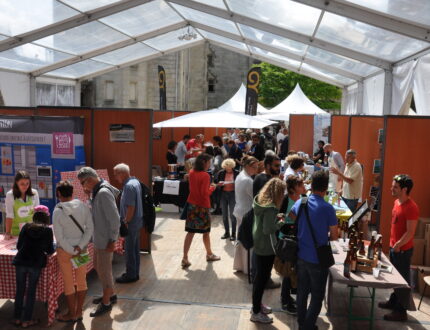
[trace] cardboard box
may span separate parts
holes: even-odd
[[[427,224],[430,224],[430,218],[419,218],[414,238],[425,238],[425,229]]]
[[[426,241],[424,256],[424,265],[426,266],[430,266],[430,224],[427,224],[425,228],[425,243]]]
[[[418,281],[417,285],[418,291],[420,295],[422,294],[425,286],[424,277],[429,276],[430,276],[430,267],[418,267]],[[430,297],[430,287],[428,284],[427,287],[425,291],[425,295],[426,297]]]
[[[424,256],[426,241],[425,239],[418,239],[416,238],[413,240],[414,244],[414,248],[412,257],[411,262],[412,265],[424,265]]]

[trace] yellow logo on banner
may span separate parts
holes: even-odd
[[[165,77],[165,71],[163,70],[159,72],[159,87],[160,89],[164,89]]]
[[[259,73],[255,71],[252,71],[248,73],[248,81],[251,83],[248,83],[247,88],[253,89],[258,95],[258,89],[260,77],[260,75]]]

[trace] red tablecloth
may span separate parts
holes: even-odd
[[[47,304],[48,312],[48,325],[52,324],[55,318],[55,312],[58,307],[58,299],[64,290],[63,280],[56,257],[56,253],[55,253],[47,258],[47,266],[42,271],[39,280],[36,293],[36,300],[48,303]],[[14,299],[16,291],[15,267],[12,265],[12,261],[17,252],[16,248],[17,238],[9,240],[4,240],[3,235],[0,235],[0,299]],[[115,252],[122,255],[124,251],[124,241],[121,237],[116,243]],[[91,261],[87,266],[87,273],[93,269],[93,244],[89,243],[88,250],[91,256]]]

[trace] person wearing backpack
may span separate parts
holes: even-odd
[[[56,206],[53,213],[53,228],[57,246],[57,260],[63,277],[64,285],[64,292],[68,308],[68,313],[58,317],[57,320],[61,322],[73,323],[82,320],[83,306],[87,291],[87,284],[86,280],[87,266],[83,265],[75,269],[72,266],[71,259],[86,250],[87,246],[90,241],[93,234],[94,226],[91,211],[87,205],[78,199],[73,199],[73,185],[68,181],[61,181],[57,184],[56,191],[57,198],[60,202]],[[75,288],[75,283],[74,278],[76,281],[76,291]]]
[[[128,227],[128,233],[125,239],[126,272],[116,279],[116,283],[131,283],[139,280],[140,264],[140,231],[143,225],[143,215],[142,194],[141,183],[134,177],[130,176],[130,169],[128,165],[123,163],[119,163],[113,169],[115,178],[123,187],[120,202],[120,215],[121,221]]]
[[[272,309],[262,303],[262,299],[267,281],[269,280],[275,257],[274,245],[276,241],[275,233],[284,225],[283,219],[277,217],[284,197],[286,187],[286,183],[278,178],[271,178],[264,186],[254,200],[253,204],[254,214],[253,235],[254,249],[256,265],[256,271],[253,283],[251,322],[270,323],[274,320],[266,314],[272,313]]]
[[[102,285],[103,297],[94,299],[92,303],[97,304],[96,309],[90,313],[90,317],[95,317],[106,313],[112,310],[112,304],[116,303],[117,297],[114,293],[114,285],[112,271],[112,262],[115,243],[119,238],[120,218],[116,203],[116,198],[120,191],[99,177],[96,171],[90,167],[82,167],[79,171],[77,176],[86,194],[92,194],[91,202],[94,227],[93,241],[94,245],[94,258],[93,262]]]
[[[39,324],[39,319],[32,319],[34,305],[36,297],[36,289],[42,268],[46,267],[47,261],[47,256],[54,253],[52,229],[48,227],[50,222],[49,211],[46,206],[41,205],[35,207],[31,223],[26,223],[21,229],[16,247],[18,251],[12,262],[16,269],[16,290],[14,314],[14,325],[26,328]]]

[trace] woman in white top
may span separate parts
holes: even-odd
[[[237,228],[241,225],[243,216],[251,210],[253,201],[253,176],[257,173],[259,160],[254,157],[250,156],[246,156],[242,159],[243,169],[237,177],[235,183],[235,198],[236,202],[233,213],[237,221]],[[240,271],[247,275],[248,269],[248,264],[247,251],[238,240],[235,249],[233,267],[234,271]]]
[[[25,170],[21,170],[16,173],[14,181],[13,189],[7,192],[5,201],[6,213],[6,231],[4,237],[5,240],[11,239],[14,236],[18,236],[20,231],[20,223],[24,224],[32,221],[34,211],[34,207],[40,204],[38,192],[31,187],[31,180],[29,175]]]
[[[53,227],[57,245],[57,258],[64,281],[64,291],[69,311],[65,314],[58,317],[57,321],[71,323],[82,320],[82,309],[87,290],[86,275],[86,265],[73,269],[71,261],[72,258],[86,250],[88,244],[93,234],[94,228],[91,212],[88,206],[79,200],[73,198],[73,185],[68,181],[61,181],[57,184],[56,191],[57,198],[61,201],[56,206],[53,213]],[[76,292],[75,289],[74,276],[76,281]]]

